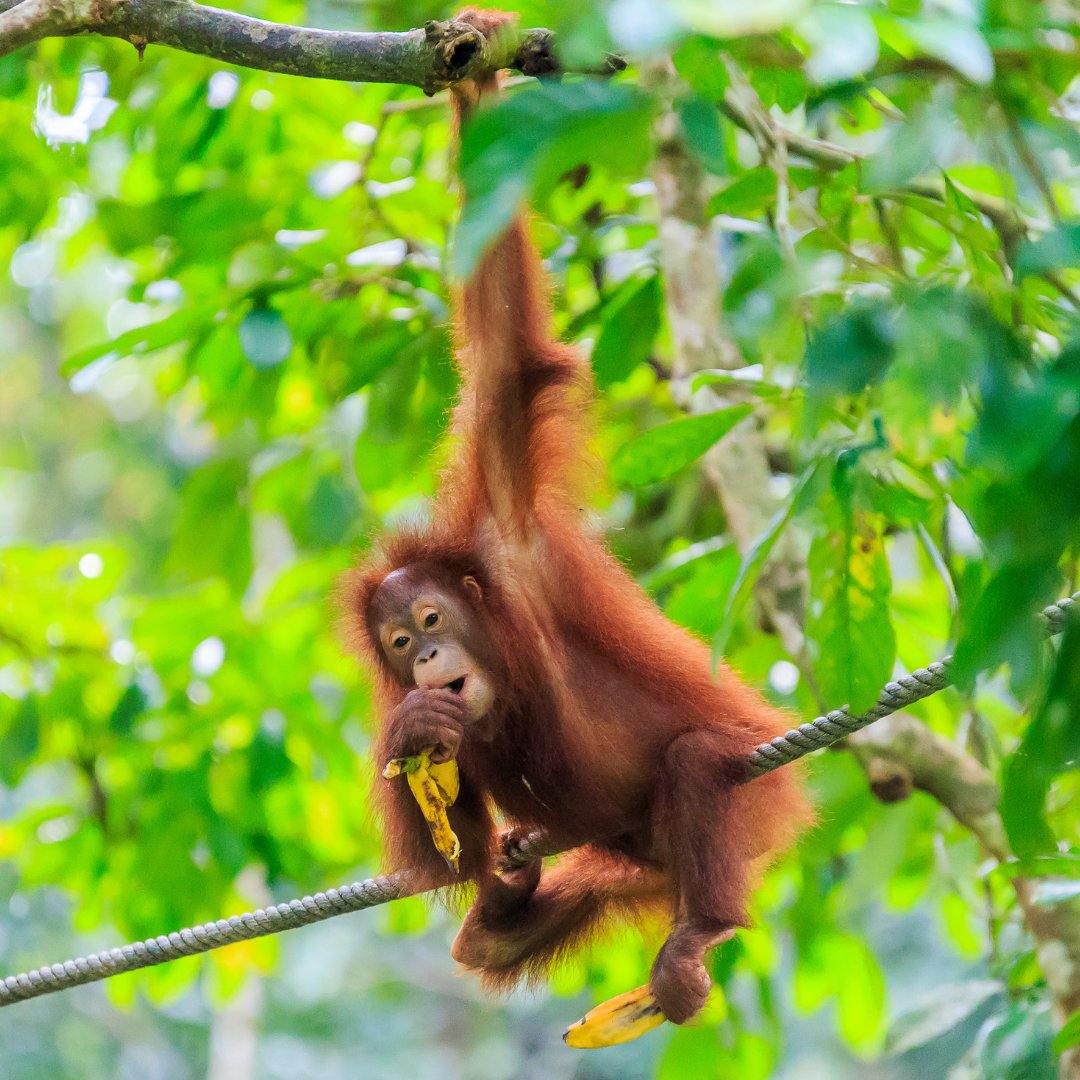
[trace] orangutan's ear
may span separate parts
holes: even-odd
[[[482,602],[483,598],[483,592],[481,587],[476,578],[470,575],[466,575],[462,581],[463,588],[467,596],[476,603]]]

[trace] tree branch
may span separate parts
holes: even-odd
[[[723,324],[721,310],[722,285],[716,239],[708,221],[706,175],[697,157],[690,151],[673,101],[681,94],[682,85],[670,61],[659,61],[645,74],[650,86],[667,102],[657,126],[657,146],[653,169],[658,215],[660,258],[673,343],[672,394],[691,413],[710,412],[741,400],[736,391],[718,392],[708,386],[691,395],[689,382],[697,371],[710,368],[735,370],[744,364],[740,349]],[[766,530],[778,504],[770,486],[771,473],[763,432],[756,418],[749,416],[704,456],[705,471],[723,506],[729,529],[740,554],[745,555]],[[815,682],[805,660],[804,638],[800,629],[807,575],[792,532],[780,537],[755,589],[755,599],[762,622],[777,633],[812,688]]]
[[[850,736],[847,741],[848,748],[871,777],[875,793],[889,801],[897,801],[882,791],[876,779],[890,776],[890,767],[901,771],[908,783],[907,790],[918,789],[932,796],[975,836],[996,860],[1003,862],[1012,857],[998,810],[1000,791],[991,773],[973,757],[952,741],[934,732],[920,721],[906,713],[896,713]]]
[[[532,76],[566,71],[553,52],[553,33],[545,29],[530,29],[502,35],[491,41],[465,20],[458,18],[403,32],[355,32],[322,30],[270,22],[183,0],[0,0],[0,57],[44,38],[88,33],[128,40],[140,50],[153,43],[249,68],[340,81],[394,83],[417,86],[429,94],[483,72],[507,67]],[[607,75],[627,66],[619,57],[607,56],[598,65],[574,67],[575,71]]]

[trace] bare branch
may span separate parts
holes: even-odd
[[[43,38],[63,34],[68,14],[63,3],[54,3],[50,0],[24,0],[0,14],[0,57]]]
[[[266,21],[183,0],[0,0],[0,57],[43,38],[89,33],[127,40],[140,49],[158,44],[249,68],[340,81],[394,83],[417,86],[429,94],[486,71],[509,68],[534,76],[564,71],[553,51],[553,33],[545,29],[524,30],[490,41],[466,20],[454,19],[403,32],[357,32],[320,30]],[[626,67],[623,60],[610,56],[588,69],[590,73],[608,74]]]
[[[996,781],[986,768],[954,742],[934,732],[920,721],[906,713],[896,713],[850,736],[847,746],[872,778],[888,776],[888,766],[899,768],[909,778],[911,786],[932,796],[969,830],[999,862],[1011,857],[998,811],[1000,793]]]

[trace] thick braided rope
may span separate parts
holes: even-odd
[[[865,713],[854,717],[846,707],[832,711],[755,748],[747,758],[747,780],[753,779],[802,757],[815,750],[829,746],[883,718],[943,689],[951,684],[949,670],[951,656],[886,684],[876,703]],[[1064,629],[1070,612],[1080,606],[1080,592],[1044,608],[1039,615],[1048,634],[1055,635]]]
[[[7,977],[0,981],[0,1008],[123,973],[214,950],[235,943],[277,933],[371,907],[414,894],[407,872],[374,878],[258,910]],[[844,709],[836,710],[756,748],[748,757],[747,781],[810,753],[831,745],[879,719],[949,686],[948,658],[887,684],[874,707],[860,716],[853,716]],[[539,832],[515,842],[505,853],[511,862],[520,865],[534,858],[557,853]],[[1045,608],[1040,615],[1050,635],[1062,632],[1071,611],[1080,610],[1080,592]]]
[[[834,710],[755,748],[747,758],[747,779],[753,779],[802,757],[815,750],[830,746],[851,734],[950,685],[949,666],[951,659],[947,657],[889,683],[883,689],[876,703],[865,713],[854,717],[846,708]]]
[[[9,977],[0,982],[0,1008],[21,1001],[187,956],[199,954],[231,944],[326,920],[334,916],[379,905],[409,894],[407,874],[396,874],[370,879],[340,888],[190,928]]]

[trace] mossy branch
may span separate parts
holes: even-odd
[[[7,0],[0,0],[0,57],[46,38],[88,34],[126,39],[141,52],[149,45],[162,45],[248,68],[340,81],[391,83],[417,86],[430,95],[464,79],[506,67],[534,77],[568,72],[610,74],[626,66],[620,58],[608,55],[595,65],[563,66],[554,47],[554,34],[546,28],[519,30],[490,41],[466,20],[430,21],[422,28],[399,32],[359,32],[323,30],[267,21],[184,0]]]

